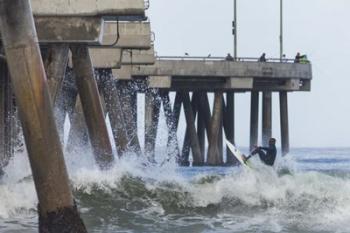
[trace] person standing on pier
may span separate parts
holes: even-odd
[[[269,141],[269,146],[267,147],[256,147],[253,151],[250,156],[243,158],[246,161],[250,159],[253,156],[257,154],[259,155],[261,161],[265,164],[269,166],[273,166],[275,161],[277,152],[276,145],[276,139],[272,138],[270,138]]]
[[[230,55],[232,54],[228,53],[225,59],[227,61],[234,61],[234,58]]]
[[[259,62],[266,62],[266,55],[264,52],[259,59]]]

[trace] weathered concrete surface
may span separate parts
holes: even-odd
[[[151,65],[155,64],[156,59],[155,58],[155,54],[153,44],[149,50],[135,50],[137,49],[129,50],[123,50],[122,59],[122,65]]]
[[[96,68],[108,68],[117,69],[121,67],[122,54],[122,50],[118,48],[89,48],[90,55],[92,60],[93,67]]]
[[[270,78],[278,78],[282,79],[285,78],[289,79],[293,78],[302,79],[312,79],[312,72],[310,64],[280,63],[245,62],[214,61],[171,60],[158,60],[153,66],[142,66],[134,68],[132,75],[137,76],[135,75],[171,76],[194,77],[239,77]]]
[[[144,15],[145,5],[144,0],[49,0],[51,1],[43,0],[31,0],[34,17],[35,16],[78,16],[97,16],[132,15]]]
[[[37,32],[40,43],[79,43],[100,44],[102,40],[103,23],[103,19],[100,17],[35,17],[35,23]]]
[[[122,49],[118,48],[110,48],[96,47],[92,47],[94,48],[89,48],[89,52],[92,62],[94,68],[101,69],[120,69],[121,67],[122,51]],[[68,65],[69,67],[73,67],[72,58],[71,53],[69,56],[69,60]]]
[[[122,69],[114,71],[116,77],[138,77],[157,76],[172,77],[172,84],[170,89],[177,90],[181,89],[196,90],[214,90],[221,89],[246,91],[247,90],[280,91],[309,91],[312,77],[312,69],[310,64],[280,63],[244,62],[236,62],[208,60],[157,60],[154,65],[142,66],[135,65],[128,67],[122,67]]]
[[[52,109],[45,71],[43,65],[32,13],[29,0],[12,0],[8,1],[0,1],[0,24],[1,32],[12,83],[18,107],[33,177],[39,203],[38,207],[39,221],[39,232],[48,232],[52,233],[65,232],[87,232],[74,203],[73,197],[69,183],[68,175]]]
[[[120,23],[110,21],[105,23],[104,28],[104,32],[102,42],[103,45],[113,45],[114,47],[126,49],[151,49],[151,28],[149,22],[118,22]],[[118,36],[118,29],[119,31],[119,39]]]

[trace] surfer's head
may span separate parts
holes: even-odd
[[[269,141],[269,145],[275,145],[276,141],[276,139],[274,138],[270,138]]]

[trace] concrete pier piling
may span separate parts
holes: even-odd
[[[221,148],[222,146],[222,142],[220,139],[220,132],[222,135],[222,126],[223,104],[223,92],[219,91],[215,93],[214,101],[213,114],[211,120],[211,124],[210,126],[211,128],[209,136],[209,140],[208,155],[207,164],[213,166],[221,165],[223,164],[222,155],[219,147],[221,142]]]
[[[289,153],[290,148],[289,143],[289,131],[288,112],[288,99],[287,92],[283,91],[279,93],[280,103],[280,114],[281,134],[281,141],[282,155],[284,156]]]
[[[200,144],[198,139],[195,125],[195,121],[197,113],[197,105],[198,93],[193,93],[192,100],[191,102],[190,97],[190,96],[188,92],[182,92],[182,98],[184,107],[184,111],[186,120],[187,128],[186,130],[184,143],[182,157],[182,165],[186,166],[189,165],[188,154],[189,156],[189,149],[188,151],[185,144],[189,144],[192,151],[193,161],[192,165],[195,166],[203,166],[204,164],[203,158],[201,154]]]
[[[201,156],[204,158],[202,159],[204,162],[205,148],[205,121],[203,113],[202,115],[203,110],[201,109],[200,102],[201,101],[200,98],[198,98],[197,103],[198,114],[197,121],[197,131],[198,139],[200,144]],[[203,93],[200,93],[200,95],[203,95]]]
[[[86,124],[88,128],[89,136],[93,151],[96,161],[101,168],[105,169],[111,166],[114,159],[112,149],[111,142],[110,142],[106,124],[97,86],[91,61],[88,48],[86,45],[71,45],[70,47],[72,54],[73,67],[76,79],[76,83],[83,107]]]
[[[177,135],[177,125],[175,118],[174,113],[171,106],[172,106],[170,101],[169,92],[167,91],[161,91],[161,96],[163,107],[165,117],[168,131],[168,138],[167,142],[168,154],[168,158],[169,160],[172,156],[173,157],[177,159],[180,157],[179,145]]]
[[[81,100],[79,95],[76,99],[76,102],[75,107],[73,112],[70,116],[70,128],[67,142],[66,151],[70,153],[73,153],[82,148],[89,147],[90,143],[88,132],[84,115]]]
[[[224,127],[225,131],[226,139],[233,144],[235,144],[235,136],[234,132],[235,128],[234,104],[234,92],[227,92],[226,95],[226,106],[224,109]],[[227,147],[226,149],[226,163],[229,165],[233,165],[237,163],[237,162],[232,153]]]
[[[16,119],[17,121],[13,92],[11,85],[11,83],[7,65],[6,61],[0,59],[0,178],[2,174],[2,169],[7,165],[14,154],[14,149],[16,138]]]
[[[145,149],[145,154],[147,158],[151,161],[154,161],[155,155],[155,146],[158,128],[159,116],[160,109],[161,103],[161,98],[159,94],[159,90],[155,89],[147,89],[145,95]]]
[[[130,138],[127,131],[125,117],[122,108],[120,99],[117,88],[116,82],[111,75],[106,75],[102,89],[104,95],[106,106],[106,110],[108,114],[110,120],[113,136],[115,143],[117,151],[119,157],[123,157],[124,153],[128,151],[128,145],[131,139]]]
[[[0,21],[1,33],[13,87],[18,106],[33,176],[39,202],[39,232],[48,232],[52,233],[67,232],[87,232],[74,203],[72,193],[69,186],[69,182],[60,141],[56,127],[44,68],[41,56],[29,0],[0,0]]]
[[[262,142],[263,146],[268,146],[268,142],[269,140],[272,136],[272,93],[270,92],[263,92],[262,114]]]
[[[55,105],[57,98],[62,87],[63,82],[65,75],[68,62],[69,48],[68,44],[54,44],[48,46],[46,57],[44,61],[44,65],[47,77],[51,98],[52,102]]]
[[[117,88],[121,105],[122,113],[124,114],[124,118],[126,130],[129,136],[129,140],[128,145],[129,151],[138,154],[136,155],[141,155],[142,153],[137,131],[137,91],[133,88],[132,84],[125,81],[117,81]]]
[[[258,143],[258,139],[259,121],[259,92],[255,91],[252,91],[251,94],[251,101],[250,120],[250,150],[251,152],[254,148],[255,145],[256,147]]]

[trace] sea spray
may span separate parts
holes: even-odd
[[[329,175],[316,167],[311,171],[300,169],[299,159],[315,159],[315,156],[303,157],[301,153],[279,162],[282,166],[272,169],[261,164],[257,158],[253,159],[253,170],[249,171],[238,167],[230,168],[178,168],[174,162],[161,165],[148,163],[147,160],[130,154],[119,160],[111,170],[100,172],[88,150],[71,156],[66,155],[67,164],[75,197],[83,217],[91,232],[173,232],[350,232],[350,180],[348,176]],[[0,183],[0,221],[2,228],[1,232],[36,232],[36,208],[37,200],[28,162],[25,154],[17,154],[6,169],[6,175]],[[288,169],[288,173],[279,173],[281,167]],[[329,167],[336,168],[330,163]]]

